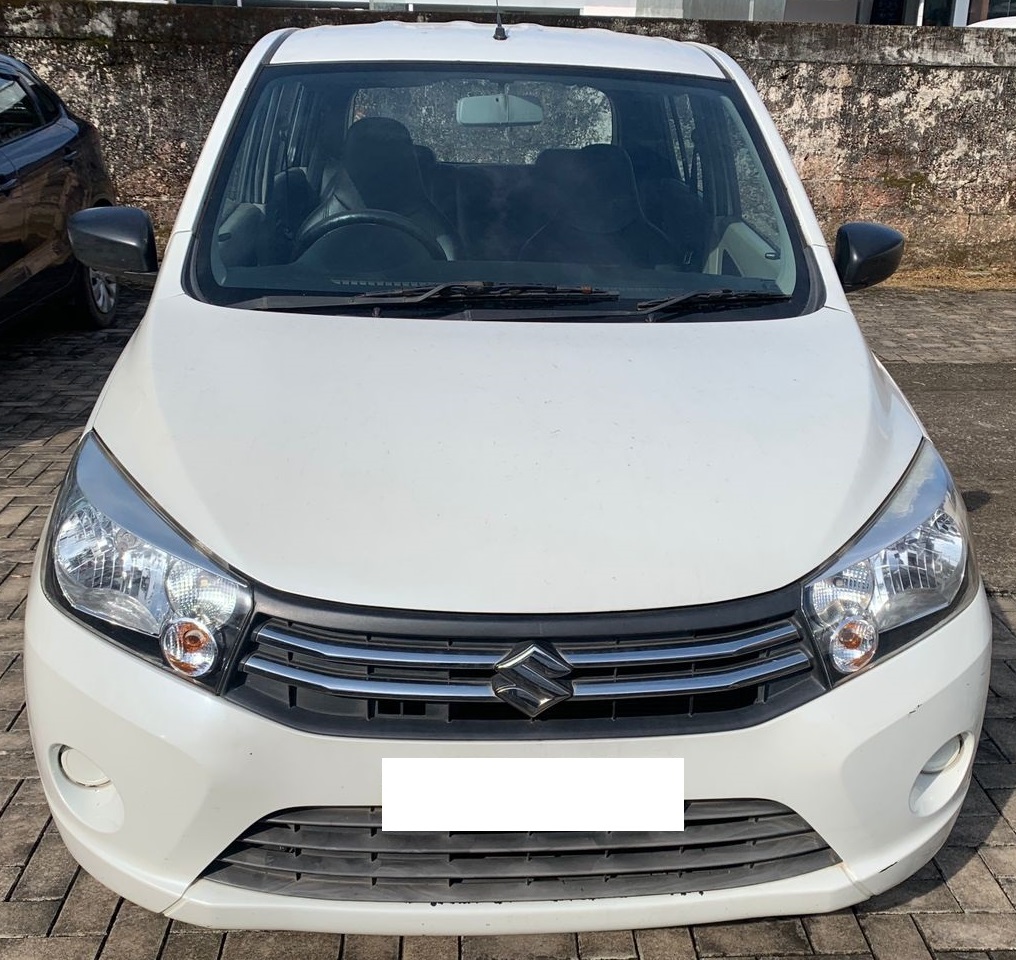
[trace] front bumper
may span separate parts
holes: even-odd
[[[657,926],[838,909],[891,887],[927,861],[947,838],[965,794],[984,708],[990,664],[990,618],[983,587],[969,605],[935,632],[871,670],[795,710],[755,727],[728,732],[647,738],[525,742],[404,741],[325,737],[290,729],[250,713],[112,647],[47,602],[34,577],[26,622],[26,678],[33,744],[53,816],[71,853],[100,881],[134,902],[186,922],[228,928],[272,928],[383,934],[548,932]],[[341,902],[264,894],[196,878],[249,825],[277,810],[305,806],[377,805],[380,801],[381,757],[412,756],[679,756],[684,758],[688,799],[755,798],[777,800],[803,816],[841,858],[842,863],[794,878],[705,893],[539,902],[453,904]],[[964,749],[914,813],[910,795],[922,766],[947,740],[963,734]],[[112,786],[80,788],[61,773],[57,755],[62,744],[81,750],[111,778]]]

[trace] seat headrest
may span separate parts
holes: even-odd
[[[345,169],[367,207],[398,211],[420,201],[425,195],[416,152],[409,132],[405,126],[394,119],[377,117],[365,117],[352,124],[347,132],[343,158]]]
[[[630,159],[622,148],[606,144],[594,144],[575,150],[546,150],[539,156],[538,162],[553,181],[560,196],[560,214],[567,222],[578,229],[596,233],[613,233],[643,218]]]

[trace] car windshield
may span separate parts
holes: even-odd
[[[808,299],[808,274],[789,203],[750,112],[732,82],[679,75],[610,70],[455,64],[383,64],[277,66],[264,69],[241,110],[203,209],[191,258],[192,289],[206,301],[255,309],[371,310],[376,314],[455,315],[478,320],[477,307],[500,319],[590,317],[623,320],[647,314],[731,312],[737,319],[798,314]]]

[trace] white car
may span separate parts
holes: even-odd
[[[138,904],[194,924],[390,934],[532,932],[644,927],[843,908],[899,883],[930,858],[949,834],[968,786],[988,685],[990,622],[961,498],[912,409],[866,345],[843,294],[893,273],[903,238],[887,226],[845,224],[831,254],[775,126],[745,74],[722,52],[703,46],[594,30],[390,23],[273,32],[252,49],[224,100],[177,216],[147,314],[104,388],[56,504],[34,574],[26,623],[26,670],[33,743],[53,816],[70,851],[97,879]],[[71,233],[80,260],[111,274],[154,274],[152,224],[139,209],[115,208],[77,214]],[[390,796],[417,826],[383,830],[382,765],[419,771]],[[651,772],[684,770],[669,789],[609,780],[630,759]],[[439,816],[433,829],[411,819],[416,801]],[[565,812],[565,830],[541,816],[544,808]],[[488,797],[455,814],[459,796]],[[617,794],[615,812],[586,813]]]
[[[1007,16],[1005,17],[999,17],[968,24],[971,27],[1002,29],[1016,29],[1016,16]]]

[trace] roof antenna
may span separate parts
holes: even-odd
[[[502,22],[498,0],[495,0],[496,12],[496,26],[493,36],[494,40],[503,41],[507,39],[507,35]]]

